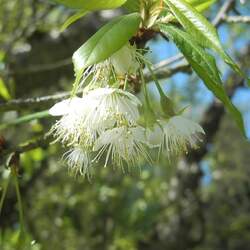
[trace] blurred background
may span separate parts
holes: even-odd
[[[59,28],[74,11],[48,1],[28,0],[0,0],[0,177],[0,204],[2,208],[0,219],[0,250],[26,249],[39,250],[97,250],[101,249],[114,250],[250,250],[250,142],[242,136],[231,117],[184,62],[176,59],[178,51],[174,45],[157,36],[146,44],[152,49],[148,56],[154,64],[165,90],[179,108],[189,106],[185,115],[201,123],[206,132],[206,138],[198,150],[169,161],[166,156],[151,166],[141,163],[141,174],[136,171],[125,175],[120,171],[105,169],[101,166],[97,168],[91,181],[70,175],[67,168],[60,158],[66,150],[59,144],[50,145],[42,140],[30,145],[29,141],[38,139],[48,132],[55,119],[48,117],[37,119],[29,119],[29,115],[46,110],[55,102],[54,96],[71,90],[74,76],[71,58],[74,51],[80,46],[105,23],[114,17],[123,13],[124,9],[96,12],[88,15],[61,33]],[[218,1],[204,13],[210,20],[214,19],[223,6],[227,8],[218,25],[219,35],[229,54],[236,59],[244,71],[249,73],[250,59],[250,26],[249,19],[234,19],[229,17],[250,16],[250,1]],[[247,132],[250,137],[250,90],[246,88],[243,81],[218,59],[218,64],[229,95],[244,115]],[[23,207],[25,229],[20,242],[20,214],[14,180],[8,178],[10,172],[6,167],[10,153],[24,142],[29,145],[20,156],[19,173],[18,179]],[[148,86],[157,110],[158,95],[154,85],[149,82]],[[5,198],[3,199],[4,188],[10,182]],[[44,97],[34,101],[34,97]],[[11,161],[17,159],[12,154]],[[17,117],[26,117],[23,121]]]

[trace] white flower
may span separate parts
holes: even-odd
[[[79,86],[76,88],[79,89],[87,84],[88,85],[87,87],[97,88],[98,87],[104,87],[108,86],[110,79],[110,78],[112,71],[112,65],[109,60],[104,60],[106,61],[88,67],[84,72],[81,79]]]
[[[163,140],[164,140],[163,136],[163,130],[161,126],[157,123],[155,123],[153,127],[154,128],[147,128],[146,131],[146,136],[149,147],[152,148],[160,147]]]
[[[130,45],[131,44],[128,44],[124,46],[114,54],[110,57],[111,64],[112,64],[117,75],[122,76],[126,75],[127,74],[135,74],[139,68],[141,66],[140,65],[136,57],[137,57],[137,52],[135,47]]]
[[[181,151],[187,152],[189,146],[193,148],[197,147],[198,142],[201,141],[201,134],[205,134],[203,128],[198,124],[190,120],[185,118],[179,115],[178,116],[174,116],[167,120],[166,121],[162,120],[157,121],[152,131],[147,131],[147,136],[149,143],[152,147],[159,147],[161,151],[165,149],[171,154],[177,154]]]
[[[100,134],[104,131],[118,126],[124,125],[128,126],[136,124],[139,117],[139,113],[138,106],[141,104],[137,97],[123,90],[112,88],[99,88],[90,91],[81,98],[75,97],[55,104],[49,111],[52,116],[62,116],[61,119],[56,122],[51,131],[57,139],[63,143],[67,143],[67,145],[71,145],[80,144],[86,148],[91,147],[98,136]]]
[[[89,92],[86,98],[95,102],[96,103],[95,108],[93,105],[92,111],[85,120],[85,126],[97,129],[98,131],[102,131],[107,128],[112,128],[116,124],[135,124],[139,118],[139,112],[138,108],[141,104],[138,98],[129,92],[114,88],[99,88]]]
[[[127,75],[136,74],[140,66],[139,59],[137,59],[142,57],[137,51],[135,46],[131,46],[130,44],[126,44],[120,49],[108,58],[101,62],[90,66],[86,68],[86,69],[82,74],[79,86],[77,86],[78,89],[86,85],[87,82],[88,86],[96,87],[104,87],[109,86],[111,76],[114,80],[118,80],[121,78],[125,78]],[[84,68],[84,63],[79,56],[79,53],[75,53],[73,56],[73,60],[76,67],[77,72]]]
[[[49,114],[53,116],[60,116],[68,114],[73,112],[77,112],[78,111],[78,107],[82,104],[82,98],[76,97],[72,97],[74,98],[64,100],[57,103],[49,110]]]
[[[141,157],[148,160],[145,137],[145,128],[138,126],[129,128],[124,126],[108,130],[102,133],[95,143],[94,150],[99,151],[95,159],[99,160],[102,155],[106,152],[105,168],[110,160],[111,161],[118,166],[124,167],[124,162],[126,162],[128,166],[135,166],[138,161]]]
[[[84,117],[88,115],[92,108],[94,104],[94,102],[91,103],[91,100],[86,100],[83,98],[73,97],[75,98],[68,99],[60,102],[54,105],[49,111],[50,114],[54,116],[62,116],[51,129],[50,133],[55,135],[53,136],[57,138],[56,141],[60,141],[63,143],[67,143],[68,145],[72,145],[79,142],[81,138],[84,139],[86,145],[93,143],[93,136],[90,131],[86,130],[82,125],[82,121]]]
[[[64,159],[67,163],[70,169],[71,170],[77,174],[78,173],[79,173],[84,176],[90,177],[90,172],[91,162],[90,157],[88,152],[84,150],[80,147],[76,147],[69,150],[69,151],[65,153],[63,157]]]

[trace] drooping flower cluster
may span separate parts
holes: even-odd
[[[134,165],[140,157],[146,158],[147,155],[146,150],[145,129],[137,124],[139,117],[139,107],[141,103],[137,97],[126,91],[115,88],[107,88],[98,88],[90,91],[81,98],[76,97],[58,103],[50,109],[50,114],[56,116],[62,116],[52,128],[52,132],[58,140],[67,145],[73,147],[66,155],[66,159],[71,168],[80,169],[81,174],[86,174],[87,169],[91,166],[93,162],[98,161],[106,152],[105,167],[111,161],[117,165],[123,167],[124,162]],[[90,154],[94,157],[90,161]]]
[[[121,167],[122,169],[126,166],[131,168],[138,165],[139,159],[150,160],[148,152],[150,149],[155,148],[170,155],[176,154],[182,151],[187,151],[189,147],[195,147],[200,139],[200,134],[204,133],[203,129],[197,124],[179,115],[175,115],[166,119],[160,118],[154,120],[153,125],[142,122],[141,116],[146,116],[140,113],[142,104],[136,96],[121,88],[125,86],[128,75],[136,75],[140,67],[140,62],[137,56],[137,52],[133,46],[127,45],[105,61],[92,67],[87,69],[83,75],[81,87],[89,83],[83,90],[82,97],[74,96],[68,99],[55,104],[50,110],[50,115],[61,117],[50,130],[56,139],[71,149],[65,153],[64,158],[70,168],[77,173],[89,176],[94,165],[99,162],[103,162],[104,167],[111,165]]]

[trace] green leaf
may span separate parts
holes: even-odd
[[[53,0],[56,2],[64,5],[71,8],[78,9],[82,9],[86,10],[91,11],[106,9],[113,9],[119,7],[125,3],[127,1],[125,0]]]
[[[185,2],[189,3],[190,5],[194,7],[200,12],[204,11],[205,10],[211,6],[211,5],[217,1],[218,0],[186,0]]]
[[[0,96],[1,96],[6,100],[12,99],[11,98],[11,96],[2,78],[0,76]]]
[[[139,12],[140,8],[140,1],[138,0],[127,0],[125,4],[122,6],[131,12]]]
[[[213,49],[218,52],[227,64],[236,72],[241,76],[246,77],[237,64],[233,60],[224,50],[219,40],[218,34],[214,26],[201,14],[193,7],[189,4],[183,0],[165,0],[165,2],[177,19],[182,25],[186,30],[189,33],[195,38],[200,45],[204,47]]]
[[[139,27],[141,19],[139,13],[132,13],[132,14],[121,16],[114,19],[103,27],[96,33],[85,43],[73,54],[73,61],[76,74],[84,69],[89,66],[100,62],[106,59],[125,45],[129,40],[137,31]]]
[[[216,0],[206,0],[202,1],[196,0],[195,4],[191,6],[194,6],[197,11],[201,13],[208,9],[208,8],[216,2]]]
[[[67,28],[73,23],[77,21],[79,19],[86,15],[89,12],[85,10],[80,10],[82,11],[79,11],[67,19],[62,26],[60,30],[62,32]]]
[[[238,109],[234,106],[230,99],[227,95],[221,81],[220,74],[217,68],[216,64],[215,59],[202,48],[192,36],[185,32],[173,26],[165,25],[160,25],[160,30],[171,39],[172,39],[183,54],[194,70],[197,74],[204,82],[208,89],[213,92],[216,97],[223,103],[234,118],[237,124],[244,136],[246,135],[242,116]]]

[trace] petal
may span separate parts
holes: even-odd
[[[62,116],[68,114],[71,110],[72,108],[76,108],[81,102],[81,98],[77,97],[72,98],[68,99],[67,99],[55,104],[51,109],[50,107],[49,113],[50,115],[55,116]]]
[[[156,123],[152,129],[148,128],[146,132],[147,133],[147,137],[148,143],[151,148],[160,147],[161,145],[164,141],[164,134],[162,128],[157,124]]]

